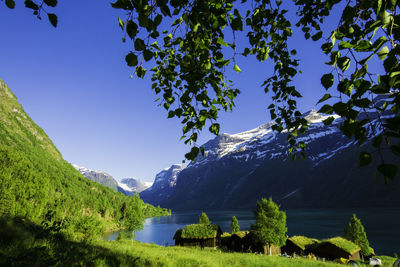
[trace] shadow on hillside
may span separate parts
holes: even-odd
[[[0,217],[0,266],[102,266],[132,266],[145,264],[142,259],[125,254],[120,253],[98,246],[84,242],[78,242],[67,240],[63,234],[52,232],[24,219],[18,218],[10,218]]]

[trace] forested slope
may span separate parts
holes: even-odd
[[[129,197],[89,180],[84,177],[67,162],[63,159],[60,153],[42,129],[34,123],[25,112],[15,96],[4,82],[0,79],[0,216],[8,218],[21,218],[55,231],[61,231],[80,238],[87,238],[98,234],[107,228],[126,227],[132,229],[140,228],[144,217],[166,214],[170,211],[155,208],[143,202],[138,196]]]

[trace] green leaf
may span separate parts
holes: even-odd
[[[238,17],[232,20],[231,26],[232,30],[237,31],[241,31],[243,30],[243,26],[242,19],[241,19]]]
[[[152,59],[153,57],[153,52],[150,51],[150,50],[146,50],[143,52],[143,56],[146,62],[147,61],[148,61]]]
[[[162,20],[162,15],[159,14],[155,17],[154,22],[156,26],[157,26],[161,24]]]
[[[15,5],[15,4],[14,0],[5,0],[5,3],[8,8],[13,9],[14,9]]]
[[[331,114],[333,113],[333,109],[331,105],[325,104],[327,105],[325,105],[322,107],[321,108],[318,112],[321,113],[327,114]]]
[[[124,31],[124,25],[125,27],[124,23],[120,18],[119,16],[118,19],[120,28]]]
[[[315,41],[319,40],[322,36],[323,32],[322,34],[322,31],[320,31],[318,32],[311,37],[313,41]]]
[[[332,47],[335,43],[336,41],[336,33],[338,32],[334,31],[330,34],[332,35],[330,37],[332,43]]]
[[[345,56],[346,57],[342,57],[337,60],[338,67],[344,72],[349,68],[351,60],[349,59],[351,58],[349,58]]]
[[[57,0],[44,0],[44,3],[49,6],[51,7],[55,7],[57,4]]]
[[[396,165],[392,164],[382,164],[378,166],[377,169],[384,177],[392,179],[395,177],[398,171],[398,167]]]
[[[386,11],[384,11],[380,13],[378,17],[379,17],[379,18],[382,22],[385,28],[387,26],[391,23],[392,15],[392,14]]]
[[[372,50],[372,46],[373,46],[371,42],[372,41],[363,40],[359,42],[355,47],[355,51],[360,52],[367,52]]]
[[[322,50],[325,54],[329,54],[333,47],[332,43],[328,42],[326,43],[324,43],[321,47]]]
[[[172,110],[171,109],[168,113],[168,118],[171,118],[175,116],[175,112]]]
[[[220,37],[217,39],[217,43],[223,46],[227,47],[228,45],[224,40],[222,37]]]
[[[216,134],[214,135],[218,135],[219,134],[220,126],[218,123],[213,123],[209,128],[209,130],[210,132]]]
[[[332,124],[332,122],[336,119],[332,116],[328,117],[327,119],[323,120],[324,125],[326,125],[327,126]]]
[[[361,167],[369,165],[372,161],[372,157],[370,153],[363,151],[362,151],[359,156],[359,167]]]
[[[238,65],[235,64],[233,68],[238,74],[239,72],[240,74],[241,70]]]
[[[34,10],[38,10],[39,8],[33,1],[29,0],[25,0],[25,5],[26,7]]]
[[[332,73],[327,74],[323,75],[321,79],[321,83],[327,91],[333,84],[334,82],[334,77]],[[321,101],[317,103],[319,103],[323,101],[319,100]]]
[[[131,20],[129,20],[126,25],[126,31],[129,37],[133,40],[138,32],[138,25],[134,22]]]
[[[126,55],[125,59],[127,63],[127,65],[133,67],[137,65],[138,64],[138,60],[136,55],[134,53],[130,52],[130,53]]]
[[[387,56],[389,52],[389,50],[387,46],[385,46],[377,53],[380,59],[380,60],[384,60]]]
[[[48,18],[50,22],[52,25],[52,26],[57,27],[57,25],[58,19],[56,15],[52,13],[48,13]]]
[[[185,154],[185,158],[189,160],[194,161],[196,158],[198,154],[200,149],[198,147],[194,146],[189,153]]]
[[[376,14],[379,14],[381,9],[382,4],[382,0],[378,0],[377,2],[376,0],[377,4]]]
[[[330,94],[326,94],[318,101],[317,105],[318,104],[325,101],[330,98],[331,98],[331,95]]]
[[[348,42],[344,41],[341,41],[338,46],[340,50],[341,49],[346,49],[351,48],[354,46]]]
[[[134,44],[135,50],[138,51],[142,51],[146,49],[146,44],[145,46],[144,40],[140,39],[141,38],[136,38]]]

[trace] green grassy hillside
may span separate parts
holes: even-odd
[[[29,220],[33,223],[43,226],[53,231],[60,231],[81,238],[88,238],[96,235],[107,229],[115,229],[121,227],[136,229],[140,228],[144,217],[156,215],[167,214],[169,211],[156,208],[143,202],[139,197],[129,197],[89,180],[84,177],[67,162],[63,159],[60,153],[46,134],[25,112],[15,96],[4,82],[0,79],[0,216],[10,218],[20,218]]]

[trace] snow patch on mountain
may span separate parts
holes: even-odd
[[[122,183],[118,181],[117,182],[119,187],[120,187],[124,190],[130,192],[137,192],[135,191],[136,189],[137,188],[132,188],[123,183]]]
[[[91,173],[91,172],[105,175],[109,175],[109,174],[103,171],[99,170],[94,170],[81,166],[75,165],[77,164],[72,164],[72,166],[76,169],[82,174],[84,175],[86,173]]]

